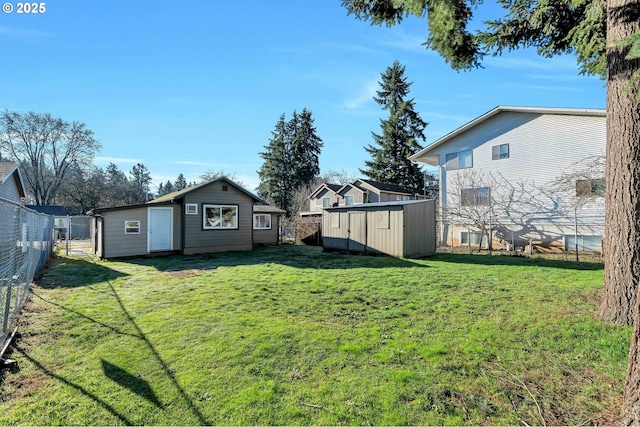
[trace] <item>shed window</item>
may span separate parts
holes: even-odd
[[[354,204],[354,196],[352,195],[348,195],[350,196],[345,196],[345,205],[348,206],[353,206]]]
[[[329,207],[330,207],[330,198],[324,198],[323,197],[322,202],[324,208]]]
[[[269,214],[254,214],[253,219],[253,228],[256,229],[271,229],[271,215]]]
[[[509,158],[509,145],[510,144],[506,143],[504,144],[492,146],[492,160],[496,160]]]
[[[340,228],[340,213],[338,212],[332,212],[330,215],[331,228]]]
[[[390,212],[388,211],[377,211],[375,217],[376,215],[376,227],[379,229],[389,229],[390,227]]]
[[[185,210],[186,214],[195,215],[197,215],[198,211],[198,206],[197,204],[189,203],[185,205]]]
[[[137,221],[125,221],[124,229],[124,233],[127,234],[140,234],[140,222],[139,220]]]
[[[238,206],[222,205],[203,205],[203,229],[238,229]]]

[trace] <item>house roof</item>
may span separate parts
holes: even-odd
[[[357,183],[361,182],[372,188],[380,191],[396,193],[406,194],[410,195],[414,193],[400,186],[393,184],[387,183],[383,183],[370,180],[358,179],[350,183],[345,185],[340,188],[339,193],[349,186],[354,187],[364,192],[368,189],[363,187]]]
[[[335,193],[337,193],[342,187],[342,186],[338,184],[323,183],[317,187],[310,195],[309,198],[312,198],[318,193],[324,189],[327,189]]]
[[[153,204],[167,202],[171,202],[177,200],[194,191],[220,181],[224,181],[250,197],[256,202],[263,202],[263,200],[231,180],[225,176],[222,176],[215,179],[208,181],[174,192],[161,196],[148,202],[149,204]]]
[[[253,205],[253,212],[256,213],[277,213],[282,214],[286,213],[286,211],[277,207],[268,204],[258,203]]]
[[[186,195],[192,192],[217,182],[224,181],[236,188],[240,191],[251,197],[254,202],[261,203],[265,203],[264,201],[238,184],[223,176],[212,180],[205,182],[174,192],[162,196],[143,204],[129,205],[106,208],[100,208],[93,210],[97,214],[104,212],[148,207],[150,205],[168,205],[180,199]],[[273,213],[278,211],[269,211]],[[279,208],[271,207],[275,209]]]
[[[0,161],[0,184],[4,184],[11,176],[15,176],[15,180],[17,184],[19,193],[22,198],[26,196],[24,185],[20,171],[18,163],[12,162]]]
[[[25,206],[37,212],[49,215],[58,216],[65,216],[69,215],[67,209],[63,206],[55,206],[33,205]]]
[[[411,160],[417,161],[422,157],[428,156],[432,150],[447,142],[472,128],[501,113],[508,112],[538,114],[568,115],[579,116],[606,116],[606,110],[602,109],[568,108],[542,107],[498,106],[440,138],[414,155],[410,156]]]
[[[394,206],[401,206],[413,204],[429,202],[433,200],[429,199],[421,199],[419,200],[395,201],[368,203],[366,203],[347,206],[343,205],[334,207],[329,207],[322,209],[327,211],[344,209],[351,210],[355,210],[371,208],[379,207]]]

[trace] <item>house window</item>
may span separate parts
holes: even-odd
[[[461,189],[461,206],[489,206],[491,201],[490,188],[486,187],[481,188]]]
[[[604,197],[605,191],[605,178],[597,178],[599,179],[594,179],[576,180],[576,196],[581,197],[590,197],[595,196],[600,197]]]
[[[186,214],[195,215],[197,215],[198,211],[198,204],[188,203],[185,205],[185,210]]]
[[[220,205],[205,205],[203,207],[203,229],[238,229],[238,206]]]
[[[496,160],[509,158],[509,145],[510,144],[506,143],[504,144],[492,146],[492,160]]]
[[[125,221],[124,228],[124,233],[127,234],[140,234],[140,230],[141,226],[140,227],[140,222],[139,220],[137,221]]]
[[[446,163],[445,165],[447,170],[455,170],[460,169],[469,168],[473,167],[473,158],[471,149],[470,150],[462,151],[456,153],[452,153],[446,154]]]
[[[330,198],[323,198],[322,201],[322,205],[325,209],[326,208],[331,206],[330,202]]]
[[[254,214],[253,219],[253,228],[256,229],[271,229],[271,215],[269,214]]]
[[[460,233],[460,244],[479,245],[480,243],[482,234],[478,231],[464,231]]]
[[[353,206],[354,204],[354,196],[350,195],[352,196],[345,196],[345,205],[348,206]]]

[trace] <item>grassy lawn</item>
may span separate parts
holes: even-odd
[[[602,324],[595,316],[603,285],[603,265],[520,257],[440,254],[422,261],[323,253],[319,248],[287,245],[241,253],[98,262],[79,258],[60,258],[40,279],[25,310],[16,350],[9,356],[19,361],[19,369],[4,373],[0,387],[0,425],[198,425],[339,425],[550,424],[574,425],[612,422],[620,405],[631,329]]]

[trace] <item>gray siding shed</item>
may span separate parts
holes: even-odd
[[[409,201],[388,202],[330,208],[325,209],[323,213],[323,249],[328,250],[372,254],[385,254],[398,257],[420,257],[434,254],[436,249],[435,200],[413,200]]]

